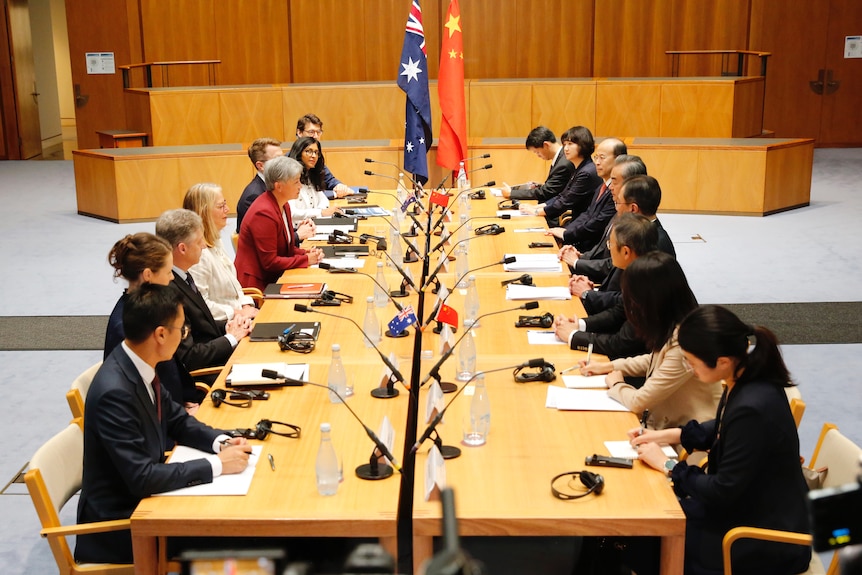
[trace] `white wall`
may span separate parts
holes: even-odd
[[[39,94],[39,116],[43,146],[61,143],[62,129],[60,118],[59,98],[57,84],[50,0],[29,0],[31,29],[36,82]]]

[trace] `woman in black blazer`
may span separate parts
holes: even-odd
[[[722,572],[721,544],[725,533],[738,525],[809,533],[809,524],[805,501],[807,488],[801,472],[798,435],[784,389],[792,384],[774,335],[766,328],[748,326],[728,310],[719,306],[704,306],[695,310],[684,319],[679,328],[679,342],[686,360],[701,381],[724,381],[725,390],[714,420],[700,424],[693,421],[680,428],[652,431],[631,430],[630,437],[644,462],[670,476],[686,516],[685,575],[718,574]],[[734,574],[795,574],[806,571],[812,554],[809,547],[753,540],[742,540],[734,545],[732,558]],[[707,470],[669,459],[659,450],[662,443],[681,443],[688,451],[709,450]]]

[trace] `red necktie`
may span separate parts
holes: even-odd
[[[161,394],[161,386],[160,381],[158,375],[156,375],[152,383],[157,411],[157,415],[160,422],[162,417]]]
[[[604,182],[597,197],[598,198],[600,198],[604,193],[607,189],[607,186]]]

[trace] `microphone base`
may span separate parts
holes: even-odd
[[[409,230],[401,234],[401,237],[413,238],[418,237],[418,233],[412,228]]]
[[[441,322],[438,322],[436,326],[432,329],[433,333],[434,333],[439,335],[443,328]],[[450,326],[451,329],[453,334],[457,333],[458,329],[459,328],[455,327]]]
[[[389,292],[390,297],[395,298],[403,298],[409,296],[409,293],[403,290],[394,290]]]
[[[404,330],[398,333],[394,333],[390,330],[387,330],[384,335],[387,337],[392,338],[403,338],[408,336],[409,332],[406,330]]]
[[[441,389],[444,394],[452,393],[458,390],[458,386],[451,382],[440,382],[439,384]]]
[[[364,464],[357,467],[355,471],[356,476],[364,480],[378,480],[385,479],[393,475],[393,469],[391,466],[384,464],[377,464],[376,471],[371,464]]]
[[[457,447],[453,446],[444,445],[438,448],[444,460],[453,459],[458,458],[462,453],[461,449]]]
[[[419,259],[418,257],[415,253],[411,251],[409,255],[404,257],[403,259],[403,263],[414,263],[420,260]]]
[[[388,386],[386,387],[380,387],[376,388],[371,391],[371,396],[380,399],[388,399],[396,397],[399,395],[399,391],[393,387],[391,390]]]

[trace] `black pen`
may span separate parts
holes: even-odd
[[[641,422],[640,420],[641,428],[640,433],[637,435],[642,435],[645,431],[649,414],[649,410],[645,409],[642,415]]]
[[[276,470],[273,456],[272,454],[268,454],[268,458],[272,471],[274,471]]]

